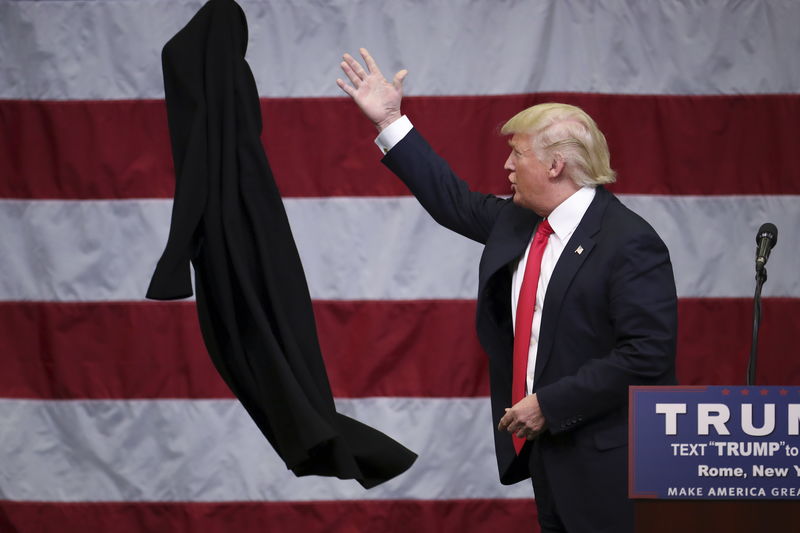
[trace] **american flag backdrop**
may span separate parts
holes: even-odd
[[[670,248],[679,296],[678,378],[682,384],[743,384],[750,343],[756,229],[764,222],[773,221],[780,231],[765,287],[758,383],[800,385],[800,59],[800,3],[792,0],[627,2],[613,0],[473,1],[266,0],[241,2],[251,28],[248,58],[262,97],[264,141],[304,264],[329,375],[339,411],[375,426],[421,455],[409,472],[368,492],[352,481],[291,475],[219,378],[202,346],[193,302],[150,302],[143,295],[167,236],[174,185],[159,55],[161,48],[203,4],[196,0],[0,1],[0,531],[86,533],[276,531],[386,532],[499,531],[512,526],[538,532],[531,485],[500,486],[493,452],[486,362],[473,329],[480,246],[438,227],[380,162],[371,125],[335,85],[341,53],[368,47],[386,75],[408,68],[404,112],[474,190],[510,194],[503,163],[508,149],[497,126],[534,102],[561,101],[581,106],[595,118],[608,139],[619,181],[611,189],[655,227]]]

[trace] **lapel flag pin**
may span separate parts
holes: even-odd
[[[575,253],[576,253],[580,255],[584,250],[581,244],[576,248]]]

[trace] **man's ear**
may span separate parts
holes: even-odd
[[[551,179],[555,179],[562,175],[565,165],[565,160],[563,156],[560,152],[557,152],[552,155],[551,164],[548,171],[549,175]]]

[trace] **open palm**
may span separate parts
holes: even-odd
[[[400,106],[403,92],[402,87],[403,80],[407,74],[407,70],[401,70],[395,75],[392,83],[388,82],[366,49],[361,48],[360,52],[367,67],[366,71],[351,55],[345,54],[340,66],[352,84],[352,86],[341,79],[336,80],[339,87],[353,99],[363,112],[376,126],[379,130],[383,129],[401,116]]]

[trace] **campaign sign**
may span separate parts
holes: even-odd
[[[630,387],[629,498],[693,499],[800,499],[800,387],[709,386],[705,387]]]

